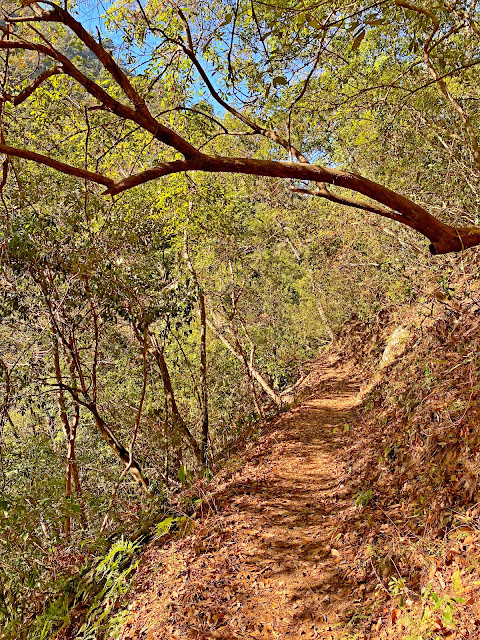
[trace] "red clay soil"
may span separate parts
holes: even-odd
[[[355,521],[358,510],[352,497],[350,454],[348,450],[352,443],[348,422],[352,408],[357,404],[358,385],[352,381],[352,365],[339,366],[330,359],[316,367],[303,386],[303,402],[275,421],[244,455],[241,468],[219,479],[194,519],[194,528],[190,534],[159,549],[152,545],[145,555],[137,577],[137,592],[129,607],[130,616],[119,639],[228,638],[320,638],[326,640],[340,637],[352,613],[352,603],[361,604],[366,596],[362,577],[352,567],[361,532],[350,525],[347,536],[342,535],[343,523]],[[316,389],[321,380],[321,395]]]

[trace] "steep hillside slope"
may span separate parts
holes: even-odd
[[[144,556],[120,636],[121,640],[168,638],[318,638],[326,640],[341,638],[480,638],[480,510],[477,491],[479,440],[477,414],[480,410],[477,339],[480,320],[475,283],[468,277],[458,279],[450,296],[435,290],[413,308],[379,320],[373,332],[353,323],[341,338],[339,348],[317,361],[298,390],[297,405],[260,430],[259,437],[238,453],[211,483],[195,485],[187,499],[200,501],[193,517],[183,526],[181,535],[151,544]]]

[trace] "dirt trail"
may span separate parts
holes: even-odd
[[[242,455],[244,465],[218,480],[213,493],[204,502],[192,533],[159,549],[152,546],[145,556],[138,576],[142,587],[129,607],[131,616],[121,635],[120,639],[215,638],[229,639],[240,638],[315,638],[333,640],[341,637],[354,610],[365,604],[365,586],[354,565],[355,550],[360,542],[362,523],[353,495],[358,489],[358,479],[351,467],[355,436],[352,430],[353,408],[358,402],[359,385],[355,381],[353,368],[330,359],[318,365],[303,385],[301,404],[281,416]]]

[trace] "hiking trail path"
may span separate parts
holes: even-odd
[[[188,535],[172,540],[160,548],[154,544],[147,549],[137,574],[135,594],[129,606],[129,617],[122,629],[119,640],[222,639],[305,639],[336,640],[349,634],[347,624],[355,610],[365,608],[369,596],[361,570],[355,563],[356,548],[360,545],[365,519],[354,498],[359,489],[359,465],[368,464],[355,437],[355,409],[362,395],[353,363],[340,363],[332,354],[316,363],[300,388],[296,406],[266,425],[258,439],[251,441],[233,465],[219,474],[194,517],[194,528]]]

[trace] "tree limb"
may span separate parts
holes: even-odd
[[[213,173],[235,173],[327,183],[352,190],[385,205],[387,209],[380,208],[375,213],[397,220],[420,232],[431,241],[430,250],[433,254],[439,254],[462,250],[480,244],[480,227],[454,227],[441,222],[422,207],[405,197],[377,183],[353,173],[331,168],[307,164],[245,158],[202,155],[189,161],[175,161],[163,164],[127,178],[110,187],[105,193],[113,195],[153,179],[183,171],[198,170]],[[389,209],[395,212],[390,214]]]
[[[395,220],[410,227],[414,228],[412,221],[406,217],[378,204],[372,203],[368,203],[345,196],[340,196],[329,191],[326,187],[314,189],[300,188],[291,187],[290,190],[296,193],[301,193],[315,196],[323,198],[335,203],[340,204],[380,215],[387,218]]]
[[[175,132],[155,119],[149,111],[145,104],[137,105],[133,108],[120,102],[114,98],[99,85],[85,75],[64,55],[51,46],[18,40],[2,40],[0,42],[0,50],[24,50],[35,51],[55,60],[60,63],[62,71],[74,79],[93,97],[105,106],[107,110],[116,115],[134,122],[150,133],[153,137],[183,154],[187,158],[194,157],[199,153],[196,148]],[[7,34],[8,30],[0,25],[0,31]],[[106,55],[105,50],[99,45]]]
[[[39,74],[31,84],[30,84],[16,96],[12,96],[7,93],[0,97],[0,101],[11,102],[15,106],[17,106],[23,102],[44,82],[52,76],[62,74],[63,70],[59,67],[54,67],[54,68],[46,70]]]
[[[83,73],[64,55],[58,51],[41,35],[43,43],[25,41],[18,35],[12,41],[10,27],[0,27],[5,37],[0,40],[0,49],[10,50],[21,49],[34,51],[57,61],[61,71],[75,80],[109,112],[124,119],[133,121],[156,139],[182,154],[185,159],[163,163],[118,181],[97,173],[74,167],[33,151],[11,147],[2,141],[0,153],[33,161],[50,167],[67,174],[92,181],[107,187],[105,194],[114,195],[154,179],[185,171],[203,171],[213,173],[235,173],[315,182],[320,185],[315,194],[337,203],[357,207],[398,221],[420,232],[431,241],[430,249],[432,253],[444,253],[461,250],[480,244],[480,227],[452,227],[438,220],[422,207],[403,196],[379,184],[350,172],[309,164],[305,156],[274,131],[267,130],[226,102],[210,80],[195,52],[192,36],[186,17],[179,8],[173,5],[187,30],[187,45],[183,38],[174,39],[163,34],[168,41],[180,48],[193,64],[213,97],[223,108],[246,124],[253,132],[268,138],[281,146],[295,157],[299,162],[285,162],[257,159],[205,155],[177,133],[154,118],[131,81],[99,41],[95,40],[65,9],[47,1],[52,10],[31,17],[30,21],[59,22],[70,28],[85,45],[91,50],[114,79],[133,106],[120,102]],[[324,184],[342,187],[358,193],[379,203],[366,204],[347,197],[334,195],[327,190]],[[419,11],[435,22],[425,48],[439,28],[435,17],[429,10]],[[475,136],[471,137],[474,154],[480,160],[480,155]],[[413,10],[417,9],[405,0],[396,0],[398,5]],[[469,132],[468,117],[463,113],[464,125]],[[442,79],[434,77],[442,90]]]
[[[114,187],[116,181],[101,174],[84,169],[72,166],[49,157],[26,149],[21,149],[0,143],[0,153],[10,156],[26,159],[52,168],[65,174],[85,179],[105,186],[109,188]]]

